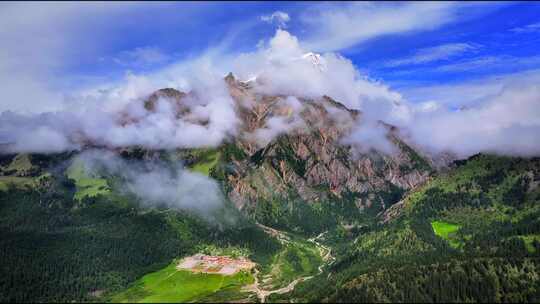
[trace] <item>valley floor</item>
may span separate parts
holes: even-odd
[[[297,284],[310,279],[317,275],[322,273],[324,266],[333,262],[331,250],[318,242],[322,234],[316,238],[306,239],[299,236],[293,235],[259,224],[263,230],[280,241],[282,248],[272,259],[268,265],[258,265],[250,271],[242,271],[232,276],[227,275],[204,273],[196,273],[178,268],[176,260],[164,269],[146,275],[131,285],[128,289],[110,297],[108,301],[115,302],[230,302],[266,302],[272,294],[286,294],[294,290]]]

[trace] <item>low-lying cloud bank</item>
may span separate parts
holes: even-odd
[[[454,152],[463,158],[479,152],[490,152],[508,155],[531,156],[540,155],[540,143],[539,139],[540,129],[540,84],[525,83],[523,84],[515,84],[505,87],[496,95],[487,97],[474,107],[453,111],[441,107],[418,113],[414,116],[415,120],[406,126],[412,140],[424,147],[436,152],[445,150]]]
[[[95,175],[107,174],[119,177],[121,187],[120,191],[137,196],[145,207],[154,207],[158,206],[181,210],[191,211],[207,219],[214,219],[215,213],[223,207],[224,198],[219,186],[216,181],[198,173],[189,171],[177,162],[166,164],[160,161],[127,161],[110,152],[97,150],[90,150],[76,156],[76,160],[82,162],[88,174]]]
[[[249,79],[254,91],[263,94],[316,98],[327,94],[350,108],[362,111],[361,120],[344,142],[362,146],[364,150],[374,149],[388,153],[394,150],[377,121],[381,120],[397,126],[409,140],[433,153],[452,151],[463,157],[482,152],[529,156],[540,155],[540,144],[536,134],[540,134],[540,87],[534,82],[509,82],[499,90],[483,97],[468,108],[457,111],[449,109],[447,105],[436,100],[428,100],[424,103],[411,103],[399,93],[379,82],[374,81],[361,74],[351,61],[335,53],[313,54],[302,48],[296,37],[279,28],[274,37],[260,46],[255,52],[225,57],[231,60],[220,60],[219,55],[203,56],[193,62],[176,64],[160,73],[143,76],[129,75],[124,83],[113,88],[72,97],[60,111],[28,116],[10,112],[0,113],[0,143],[6,144],[8,152],[53,152],[78,149],[87,142],[108,147],[118,147],[135,145],[160,149],[216,146],[228,138],[238,136],[239,122],[224,76],[230,70],[241,80]],[[269,120],[266,127],[255,131],[252,135],[259,142],[263,144],[278,135],[303,126],[298,116],[299,100],[293,97],[286,100],[294,110],[292,118],[286,119],[277,117]],[[179,116],[175,104],[163,98],[159,98],[151,111],[145,108],[144,99],[154,91],[164,87],[173,87],[190,94],[181,101],[189,110],[187,115]]]
[[[149,95],[160,87],[143,77],[129,76],[125,85],[91,96],[79,96],[61,111],[29,115],[6,112],[0,113],[0,142],[7,144],[9,152],[55,152],[80,149],[82,145],[89,142],[96,146],[116,147],[131,146],[135,145],[158,149],[198,147],[218,145],[225,137],[235,135],[237,120],[229,93],[222,78],[215,75],[202,75],[198,83],[185,82],[184,90],[194,93],[181,101],[192,111],[185,117],[178,117],[174,103],[164,97],[158,98],[152,110],[145,108],[145,101]],[[198,122],[206,122],[204,126]]]

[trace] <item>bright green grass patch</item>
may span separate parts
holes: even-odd
[[[25,177],[4,176],[0,176],[0,191],[7,191],[10,187],[23,188],[27,187],[31,187],[35,184],[33,178]]]
[[[48,172],[37,177],[28,177],[6,176],[0,176],[0,191],[6,191],[12,187],[20,189],[27,189],[37,187],[47,180],[51,176]]]
[[[73,179],[75,183],[77,191],[73,197],[77,200],[81,200],[86,197],[94,197],[98,195],[106,195],[110,193],[110,189],[106,180],[101,178],[96,178],[89,176],[85,169],[84,164],[80,160],[75,160],[67,170],[67,174],[68,178]]]
[[[225,289],[229,291],[233,290],[239,293],[242,286],[253,283],[254,279],[250,273],[242,272],[236,274],[232,276],[225,276],[217,274],[194,273],[187,271],[177,271],[175,262],[161,270],[146,275],[137,281],[127,290],[116,295],[111,298],[111,302],[137,302],[141,303],[156,302],[182,302],[195,301],[201,298],[207,297]],[[228,299],[220,299],[224,301]]]
[[[221,154],[218,150],[213,149],[209,150],[200,150],[196,153],[197,161],[191,168],[192,171],[197,172],[203,174],[207,176],[210,174],[210,170],[217,164]]]
[[[107,184],[107,181],[103,179],[93,179],[87,178],[89,179],[81,179],[76,183],[77,187],[77,191],[74,196],[75,200],[80,200],[86,197],[94,197],[101,194],[108,194],[110,191]]]
[[[314,275],[318,273],[318,268],[323,262],[322,258],[318,249],[313,243],[289,235],[291,241],[283,247],[283,250],[273,257],[273,260],[269,268],[263,270],[263,275],[270,274],[272,275],[272,288],[278,288],[286,286],[295,279],[304,276]]]
[[[15,157],[11,162],[7,168],[7,170],[13,170],[22,173],[26,172],[32,169],[32,164],[31,162],[28,154],[19,154],[15,156]]]
[[[434,221],[432,222],[431,223],[432,227],[436,235],[448,241],[452,247],[456,248],[460,246],[460,243],[454,239],[453,238],[454,233],[458,231],[461,227],[460,225],[453,224],[441,221]]]
[[[533,247],[533,243],[536,239],[536,241],[540,242],[540,235],[521,235],[523,236],[519,236],[525,243],[526,248],[529,253],[534,253],[536,250],[534,246]]]

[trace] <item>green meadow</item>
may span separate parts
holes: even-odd
[[[197,159],[197,161],[191,168],[192,171],[200,173],[207,176],[210,174],[210,170],[218,163],[219,158],[221,154],[218,150],[212,149],[202,149],[193,151],[193,153]]]
[[[522,236],[518,236],[524,241],[527,251],[530,253],[532,253],[536,252],[536,250],[534,246],[534,242],[540,242],[540,235],[526,235]]]
[[[456,248],[460,246],[460,243],[454,239],[453,238],[454,233],[458,231],[461,227],[460,225],[453,224],[441,221],[432,221],[431,224],[435,234],[440,237],[448,241],[452,247]]]
[[[68,178],[74,180],[76,187],[77,191],[74,196],[75,200],[80,200],[86,197],[94,197],[101,194],[105,195],[110,193],[110,189],[106,180],[101,178],[96,178],[89,176],[85,169],[84,165],[81,161],[75,160],[69,168],[68,167],[67,174]]]
[[[248,294],[240,295],[240,288],[246,284],[250,284],[254,282],[253,276],[249,273],[243,272],[238,273],[232,276],[225,276],[217,274],[194,273],[187,271],[180,271],[176,269],[176,263],[173,263],[163,269],[146,275],[139,279],[126,290],[111,297],[110,302],[136,302],[140,303],[159,302],[191,302],[206,298],[226,290],[229,297],[233,292],[240,300],[242,297],[247,298]]]
[[[285,286],[294,280],[300,277],[314,275],[318,273],[318,266],[322,264],[323,261],[318,249],[313,243],[303,240],[291,234],[287,234],[290,238],[290,242],[285,244],[282,251],[281,251],[273,257],[271,264],[264,267],[262,273],[265,275],[272,275],[271,288],[280,288]]]
[[[27,177],[2,176],[0,176],[0,191],[6,191],[11,187],[23,188],[28,187],[28,188],[33,186],[34,184],[34,179]]]

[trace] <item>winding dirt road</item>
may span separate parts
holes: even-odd
[[[308,239],[308,240],[316,245],[320,252],[320,254],[322,258],[325,263],[321,264],[318,269],[319,269],[319,274],[322,273],[322,269],[326,266],[328,266],[335,262],[335,257],[331,255],[331,250],[330,248],[319,243],[318,241],[323,235],[327,233],[327,231],[320,234],[316,237]]]
[[[301,282],[306,281],[314,277],[315,276],[308,276],[300,277],[294,280],[286,286],[278,289],[270,290],[262,289],[258,276],[259,272],[256,268],[254,272],[255,283],[243,287],[243,292],[255,292],[261,303],[265,303],[266,298],[272,294],[284,294],[293,291],[297,284]],[[322,273],[324,267],[333,263],[335,259],[331,254],[331,249],[319,243],[318,240],[327,232],[323,232],[316,237],[307,240],[316,245],[324,262],[324,263],[319,266],[317,275]],[[283,244],[289,243],[290,239],[286,234],[281,231],[257,223],[258,226],[262,228],[265,232],[278,239]]]

